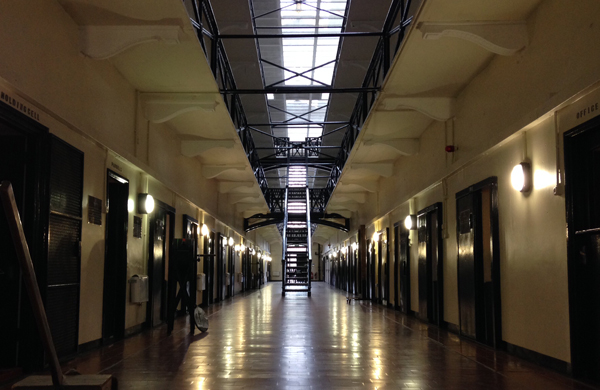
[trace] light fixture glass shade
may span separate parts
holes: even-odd
[[[373,234],[373,238],[372,238],[374,242],[378,242],[380,238],[380,234],[376,232]]]
[[[256,255],[256,251],[255,248],[252,248],[252,253],[251,251],[252,255]]]
[[[138,195],[138,214],[147,214],[152,213],[153,209],[154,211],[155,203],[154,198],[149,194],[145,193],[141,193],[139,194]]]
[[[417,228],[417,217],[414,215],[409,215],[405,218],[404,223],[404,227],[408,230],[416,230]]]
[[[129,213],[133,212],[135,208],[134,201],[133,199],[128,199],[128,204],[127,208]]]
[[[257,256],[259,260],[260,258],[261,260],[262,255],[261,251],[260,253],[259,251]]]
[[[205,224],[203,224],[201,228],[201,232],[202,236],[208,237],[209,234],[209,230],[207,225]]]
[[[235,245],[234,244],[234,240],[233,237],[229,237],[228,241],[228,245],[231,246]]]
[[[531,164],[523,162],[514,167],[511,173],[511,183],[514,189],[521,192],[529,192],[532,187],[532,183]]]
[[[241,244],[240,247],[240,251],[243,252],[246,250],[246,246],[243,244]]]
[[[351,244],[352,250],[357,250],[358,248],[358,244],[355,242],[354,242]]]
[[[235,244],[234,249],[236,252],[239,251],[240,251],[240,245],[236,245]]]

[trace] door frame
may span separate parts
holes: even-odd
[[[494,330],[493,343],[492,347],[496,349],[505,350],[506,344],[502,339],[502,320],[501,297],[500,247],[499,228],[498,197],[498,179],[495,175],[476,183],[461,191],[457,192],[455,198],[457,202],[459,198],[479,192],[485,188],[490,188],[491,205],[490,216],[490,226],[491,230],[490,234],[492,239],[491,248],[491,266],[492,280],[493,306],[493,324]],[[459,336],[466,337],[462,333],[460,310],[460,295],[458,296],[459,318]],[[458,243],[460,231],[458,225],[456,230],[457,250],[457,259],[458,261],[459,251]],[[460,291],[460,280],[457,273],[457,291]],[[457,225],[459,223],[458,218],[456,218]],[[460,265],[457,260],[457,267]]]

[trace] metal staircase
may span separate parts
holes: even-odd
[[[283,276],[282,291],[282,296],[286,296],[286,292],[307,292],[311,297],[311,269],[312,265],[311,250],[311,234],[310,209],[309,205],[310,199],[308,186],[302,187],[293,187],[287,186],[285,196],[285,213],[283,231],[283,241],[284,255],[282,261]]]

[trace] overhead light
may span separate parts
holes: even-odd
[[[203,224],[201,228],[201,232],[202,236],[208,237],[209,234],[209,230],[207,225],[205,224]]]
[[[416,215],[409,215],[405,218],[404,223],[404,225],[407,230],[415,230],[417,227],[417,219]]]
[[[531,191],[532,185],[532,180],[531,165],[526,162],[522,162],[514,167],[511,173],[511,183],[514,189],[521,192],[527,192]]]
[[[133,199],[128,199],[128,203],[127,208],[129,213],[133,212],[135,208],[134,201]]]
[[[229,237],[228,242],[229,246],[233,246],[234,245],[234,241],[233,237]]]
[[[145,193],[141,193],[139,194],[138,195],[138,214],[147,214],[152,213],[153,209],[154,211],[155,203],[154,198],[149,194]]]

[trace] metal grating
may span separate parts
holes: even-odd
[[[77,352],[78,340],[78,310],[73,308],[78,308],[79,302],[79,284],[75,285],[57,286],[48,288],[46,301],[45,305],[49,324],[54,344],[59,357],[69,356]]]
[[[50,230],[48,248],[49,252],[48,261],[48,284],[52,285],[74,283],[79,283],[80,275],[80,268],[79,253],[81,221],[58,215],[50,214]]]
[[[78,217],[81,217],[82,188],[83,168],[83,153],[69,145],[55,138],[52,143],[51,163],[50,194],[50,210]]]

